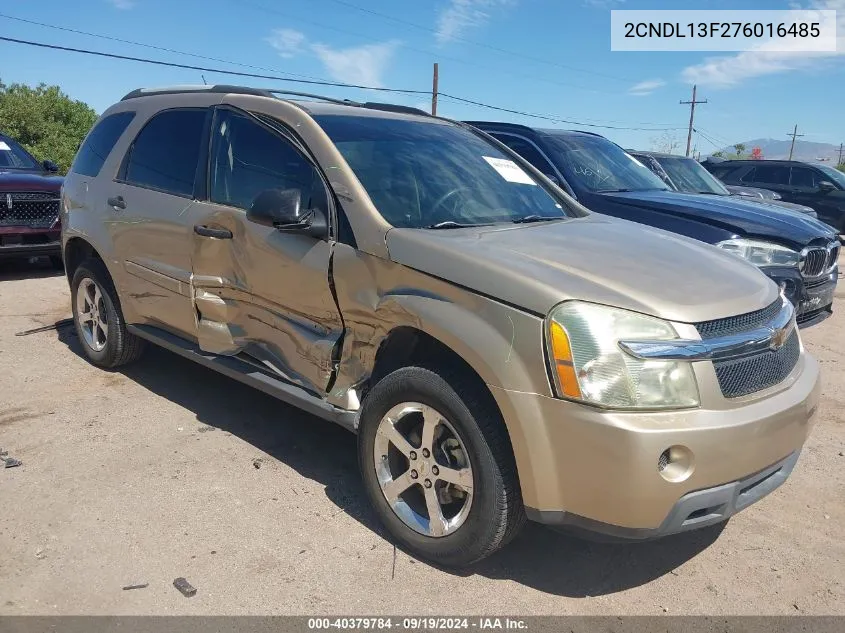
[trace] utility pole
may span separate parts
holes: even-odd
[[[706,104],[708,100],[696,101],[696,85],[694,85],[692,92],[692,101],[680,101],[680,104],[685,105],[690,105],[690,117],[688,135],[685,157],[689,157],[691,148],[693,128],[695,108],[696,104]]]
[[[792,141],[788,160],[792,160],[795,142],[796,137],[801,137],[805,135],[801,134],[797,134],[797,123],[794,127],[793,133],[789,134],[792,138]]]
[[[837,165],[841,165],[842,164],[843,144],[844,143],[840,143],[839,154],[839,159]]]
[[[438,85],[439,77],[439,68],[438,63],[434,63],[433,70],[433,79],[432,98],[431,115],[437,116]]]

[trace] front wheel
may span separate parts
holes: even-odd
[[[506,430],[497,408],[476,384],[460,375],[450,375],[448,380],[436,371],[420,367],[407,367],[391,373],[373,387],[364,401],[359,432],[359,458],[366,492],[377,513],[391,534],[411,552],[421,558],[447,566],[465,566],[488,556],[509,540],[525,521],[514,460]]]

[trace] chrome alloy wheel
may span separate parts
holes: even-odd
[[[103,350],[107,344],[108,328],[108,314],[101,289],[95,281],[86,277],[79,283],[76,294],[76,303],[78,324],[86,344],[93,350],[98,352]]]
[[[379,422],[374,444],[374,464],[382,493],[394,512],[408,527],[421,534],[432,537],[443,537],[459,529],[469,514],[473,497],[473,473],[465,445],[455,429],[443,415],[432,407],[414,402],[403,402],[391,408]]]

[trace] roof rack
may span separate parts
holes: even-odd
[[[191,85],[173,86],[157,88],[144,88],[133,90],[124,96],[121,101],[147,96],[171,94],[200,93],[229,93],[269,97],[273,96],[271,92],[267,90],[231,85],[220,84],[218,85]]]
[[[134,90],[124,96],[121,101],[147,96],[195,93],[223,93],[270,97],[278,96],[287,97],[300,97],[322,101],[335,104],[391,112],[432,116],[427,112],[418,108],[394,104],[373,102],[362,103],[347,99],[339,99],[318,94],[270,88],[265,89],[223,84],[216,85],[186,85],[155,88],[143,88]]]
[[[421,109],[414,107],[395,104],[372,102],[364,102],[366,103],[355,104],[365,108],[390,112],[421,115],[431,117],[431,114]]]

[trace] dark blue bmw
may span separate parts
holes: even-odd
[[[808,216],[730,197],[682,193],[669,190],[665,183],[646,167],[616,144],[597,134],[571,131],[536,129],[516,124],[474,121],[468,123],[490,135],[517,153],[592,211],[652,226],[707,242],[752,262],[783,288],[785,293],[797,307],[797,320],[800,327],[807,327],[820,322],[831,314],[838,273],[837,265],[840,243],[832,228]]]

